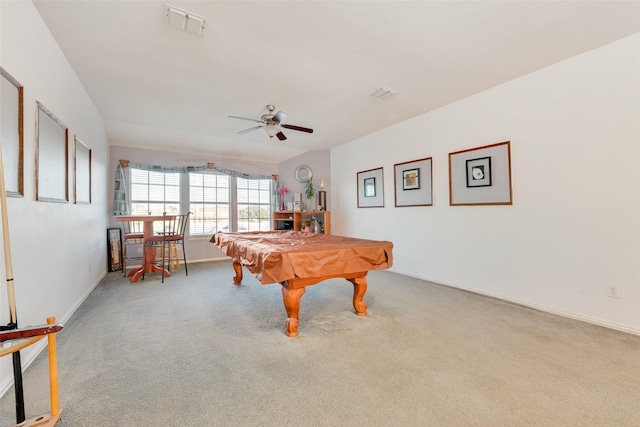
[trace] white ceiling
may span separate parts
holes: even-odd
[[[77,1],[37,0],[33,1],[105,121],[110,144],[172,150],[278,163],[309,150],[327,149],[416,116],[633,33],[640,32],[640,1],[411,1]],[[290,115],[283,123],[313,128],[313,134],[284,129],[287,140],[270,139],[262,129],[242,135],[236,133],[256,124],[227,117],[231,115],[259,118],[268,103]],[[164,11],[166,2],[208,19],[203,36],[186,33],[165,24]],[[384,85],[400,93],[388,100],[375,99],[371,94]]]

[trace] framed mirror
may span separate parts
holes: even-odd
[[[74,196],[76,204],[91,204],[91,151],[76,135],[74,138],[75,142],[74,170]]]
[[[0,138],[5,184],[5,189],[7,196],[19,197],[24,195],[23,167],[24,163],[23,146],[24,142],[23,109],[23,86],[0,66]]]
[[[40,201],[65,203],[69,201],[68,178],[68,128],[58,118],[39,102],[35,101],[37,105],[36,124],[36,200]]]

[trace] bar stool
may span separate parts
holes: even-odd
[[[122,222],[123,234],[123,276],[127,277],[127,267],[128,261],[139,260],[141,263],[143,259],[142,254],[142,247],[144,243],[143,222],[139,221]],[[129,246],[133,246],[137,244],[140,248],[140,255],[128,255],[128,250]]]
[[[145,249],[149,247],[155,248],[156,254],[160,253],[160,258],[156,255],[156,259],[152,261],[143,260],[143,262],[150,262],[156,264],[160,264],[163,270],[165,267],[165,261],[169,264],[179,265],[179,261],[184,261],[185,272],[188,277],[188,272],[184,242],[184,237],[190,213],[185,214],[165,216],[163,223],[163,231],[145,239],[144,244]],[[177,248],[179,244],[182,248],[182,256],[180,256]],[[164,274],[162,274],[162,284],[164,281]],[[146,253],[146,250],[142,252]]]

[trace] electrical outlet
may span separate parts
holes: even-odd
[[[607,296],[609,297],[616,298],[620,298],[620,288],[616,286],[608,285],[606,289],[607,289]]]

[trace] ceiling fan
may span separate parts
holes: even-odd
[[[275,105],[266,105],[267,113],[263,114],[259,119],[254,119],[237,116],[228,116],[229,118],[233,118],[252,121],[255,122],[260,123],[260,125],[237,132],[239,134],[244,134],[258,129],[263,128],[270,138],[276,137],[282,141],[287,139],[280,129],[281,128],[295,130],[313,134],[313,129],[292,125],[282,123],[282,121],[289,115],[281,111],[274,113],[275,109]]]

